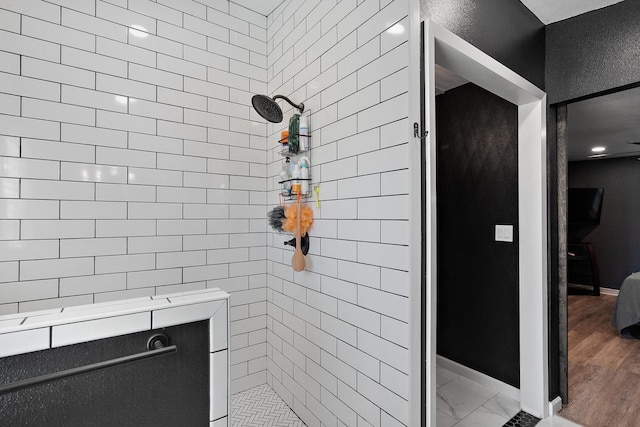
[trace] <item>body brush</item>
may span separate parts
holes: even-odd
[[[286,220],[284,207],[279,205],[274,208],[267,213],[269,225],[275,230],[279,232],[283,232],[282,222],[285,218]]]

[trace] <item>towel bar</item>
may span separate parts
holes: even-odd
[[[50,382],[111,367],[142,360],[161,356],[177,352],[177,345],[172,345],[166,347],[139,353],[109,360],[56,372],[18,381],[0,386],[0,395],[6,394],[12,392]]]

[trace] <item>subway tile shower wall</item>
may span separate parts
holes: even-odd
[[[312,186],[320,186],[320,208],[314,208],[314,223],[310,231],[310,246],[306,271],[294,273],[290,265],[293,252],[282,244],[291,237],[269,231],[267,238],[267,381],[308,426],[408,426],[409,257],[408,90],[408,0],[286,0],[268,17],[267,40],[268,93],[289,95],[295,102],[303,101],[310,113]],[[281,160],[276,147],[283,124],[268,124],[268,207],[277,206]],[[285,104],[285,118],[295,112]],[[231,375],[247,375],[239,367]]]
[[[251,111],[251,94],[267,92],[267,18],[225,0],[47,0],[0,0],[0,314],[19,312],[215,287],[231,292],[233,390],[266,383],[266,259],[267,165],[266,124]]]
[[[232,393],[268,382],[309,426],[399,426],[408,424],[409,198],[408,151],[408,0],[286,0],[266,18],[226,0],[0,0],[0,314],[219,286],[230,293]],[[287,95],[310,111],[312,186],[319,185],[321,207],[315,209],[306,271],[294,274],[290,264],[292,251],[282,244],[291,237],[267,229],[266,212],[278,203],[278,177],[283,159],[277,154],[277,140],[293,110],[284,102],[285,123],[269,125],[252,110],[249,98],[256,93]]]

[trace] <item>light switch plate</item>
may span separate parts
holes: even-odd
[[[495,241],[508,242],[513,242],[513,225],[495,225]]]

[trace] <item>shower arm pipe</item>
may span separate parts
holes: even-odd
[[[275,101],[277,99],[283,99],[289,103],[292,106],[298,109],[299,109],[300,113],[303,113],[304,109],[304,103],[297,104],[293,103],[290,99],[285,96],[281,95],[276,95],[271,98]]]

